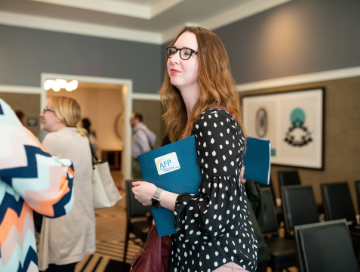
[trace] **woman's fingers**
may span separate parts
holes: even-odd
[[[137,186],[141,185],[141,184],[146,182],[144,181],[134,181],[136,182],[132,182],[132,185],[136,187]]]
[[[136,181],[138,182],[133,182],[134,187],[132,189],[136,199],[145,206],[147,206],[151,205],[151,200],[157,187],[154,184],[142,181]]]

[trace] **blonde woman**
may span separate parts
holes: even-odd
[[[43,129],[49,132],[44,139],[43,146],[54,156],[61,158],[67,158],[73,161],[74,167],[76,174],[74,180],[74,203],[72,211],[68,214],[62,217],[55,219],[44,218],[40,237],[39,260],[39,269],[42,271],[74,271],[76,263],[82,260],[85,255],[95,252],[95,219],[92,196],[92,158],[86,131],[87,130],[75,127],[81,118],[81,112],[79,104],[73,99],[66,97],[52,97],[47,102],[46,106],[40,115],[43,127]]]
[[[161,206],[174,212],[174,224],[178,233],[172,236],[171,271],[205,271],[228,272],[232,271],[255,272],[257,267],[257,240],[249,217],[245,189],[240,179],[245,143],[245,137],[241,119],[240,104],[235,84],[230,71],[228,56],[220,39],[212,32],[200,27],[185,27],[166,50],[167,56],[167,69],[165,73],[164,82],[160,90],[160,95],[167,108],[165,119],[167,126],[167,132],[172,142],[194,135],[196,144],[197,158],[202,176],[202,180],[197,195],[187,193],[179,195],[163,190],[148,182],[133,182],[135,196],[143,205],[151,205],[153,196],[160,200]]]

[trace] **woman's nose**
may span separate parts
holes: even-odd
[[[171,57],[171,61],[175,63],[179,63],[180,59],[180,50],[179,50]]]

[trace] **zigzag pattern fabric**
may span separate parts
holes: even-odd
[[[59,217],[70,212],[74,203],[73,184],[74,170],[71,160],[54,158],[46,151],[32,133],[23,127],[10,107],[0,98],[0,272],[26,271],[33,272],[38,271],[36,242],[34,233],[33,210],[48,217]]]

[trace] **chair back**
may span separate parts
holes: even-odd
[[[270,188],[272,194],[274,205],[276,205],[276,201],[274,189],[271,177],[270,175],[270,180],[269,185],[261,183],[258,183],[261,189],[262,188]]]
[[[356,222],[356,216],[354,207],[352,201],[349,188],[347,182],[338,182],[340,183],[321,184],[321,189],[326,219],[327,220],[334,220],[341,219],[345,218],[347,221]]]
[[[319,222],[319,217],[317,205],[315,199],[313,192],[312,186],[303,186],[285,186],[281,188],[282,192],[282,203],[284,211],[285,227],[287,234],[294,230],[294,226],[315,223]]]
[[[262,233],[265,235],[278,235],[278,225],[275,208],[273,201],[272,193],[270,188],[261,188],[261,190],[263,195],[264,201],[266,204],[266,217],[265,224],[261,229]]]
[[[358,181],[355,181],[356,191],[357,199],[358,207],[358,211],[360,211],[360,180],[356,180]]]
[[[280,188],[283,186],[297,185],[301,185],[300,179],[299,176],[298,171],[278,171],[278,176]]]
[[[126,205],[128,221],[129,220],[134,219],[134,218],[145,217],[147,212],[150,212],[151,210],[150,206],[144,206],[137,200],[136,200],[134,195],[132,191],[132,184],[133,180],[126,180],[126,201],[127,207]]]
[[[357,262],[353,248],[349,231],[345,219],[337,220],[299,226],[295,226],[295,241],[296,239],[298,266],[300,272],[320,272],[318,271],[335,272],[343,271],[350,272],[359,272]]]

